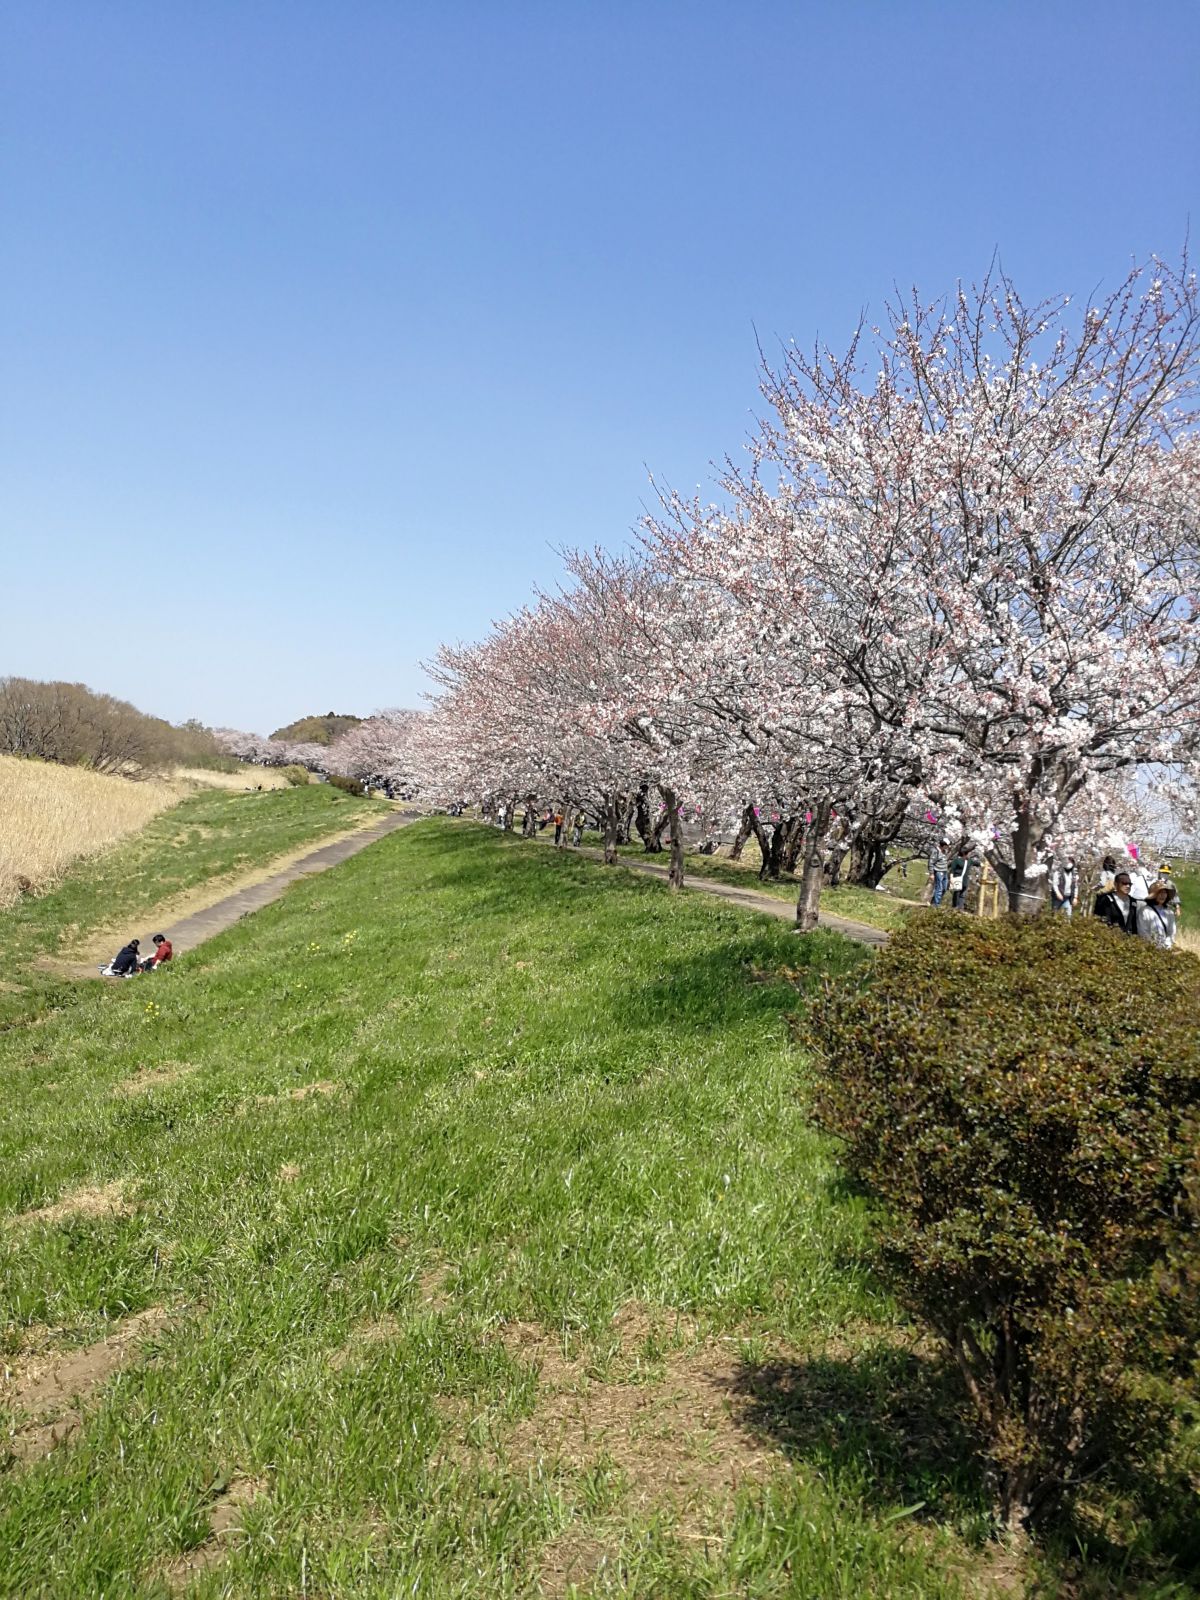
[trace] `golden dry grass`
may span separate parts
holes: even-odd
[[[279,768],[254,767],[248,766],[236,772],[225,772],[213,770],[182,768],[176,770],[173,776],[178,781],[200,789],[214,789],[239,791],[257,787],[267,790],[279,789],[288,787],[288,782]]]
[[[41,894],[54,885],[75,862],[99,853],[148,824],[156,816],[199,789],[243,790],[260,785],[265,789],[286,788],[286,780],[277,769],[251,768],[232,773],[180,768],[169,777],[155,777],[140,781],[29,759],[0,755],[0,909],[13,904],[25,893]]]
[[[150,779],[142,782],[12,756],[0,756],[0,908],[14,903],[24,893],[43,893],[77,860],[95,854],[146,825],[156,815],[178,802],[190,789],[179,780]]]

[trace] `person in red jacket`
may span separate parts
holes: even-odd
[[[163,934],[159,933],[153,936],[152,942],[155,948],[153,955],[144,962],[141,968],[142,972],[148,972],[171,961],[173,954],[172,945]]]

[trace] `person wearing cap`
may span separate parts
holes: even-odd
[[[1116,874],[1112,891],[1098,896],[1093,913],[1109,925],[1127,934],[1138,935],[1138,919],[1137,906],[1130,896],[1130,874],[1123,870]]]
[[[1176,930],[1176,915],[1170,904],[1171,884],[1156,878],[1149,888],[1147,899],[1137,910],[1137,931],[1139,936],[1159,948],[1168,950],[1173,947]]]
[[[940,906],[948,885],[950,865],[949,850],[949,841],[942,837],[935,846],[931,846],[928,858],[928,869],[932,887],[931,904],[936,907]]]
[[[1181,902],[1178,888],[1173,875],[1173,870],[1170,863],[1163,862],[1158,869],[1158,879],[1168,886],[1168,903],[1176,918],[1177,924],[1181,917]]]
[[[1051,901],[1054,910],[1062,913],[1070,918],[1078,901],[1079,888],[1077,867],[1073,857],[1068,857],[1065,863],[1056,863],[1051,872],[1049,885]]]

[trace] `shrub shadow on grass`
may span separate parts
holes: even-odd
[[[739,1368],[732,1386],[743,1424],[772,1439],[790,1459],[815,1466],[875,1511],[893,1517],[899,1512],[983,1531],[990,1506],[984,1472],[957,1376],[943,1361],[905,1349],[884,1346],[849,1358],[822,1356],[803,1362],[783,1361]]]

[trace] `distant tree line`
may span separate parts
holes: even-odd
[[[289,743],[302,743],[328,746],[343,735],[360,725],[363,719],[353,714],[339,714],[332,711],[324,715],[306,716],[274,731],[270,736],[271,740]]]
[[[0,753],[28,757],[135,778],[176,766],[230,769],[233,764],[208,727],[193,719],[176,726],[147,714],[127,702],[76,683],[40,681],[12,676],[0,678]]]

